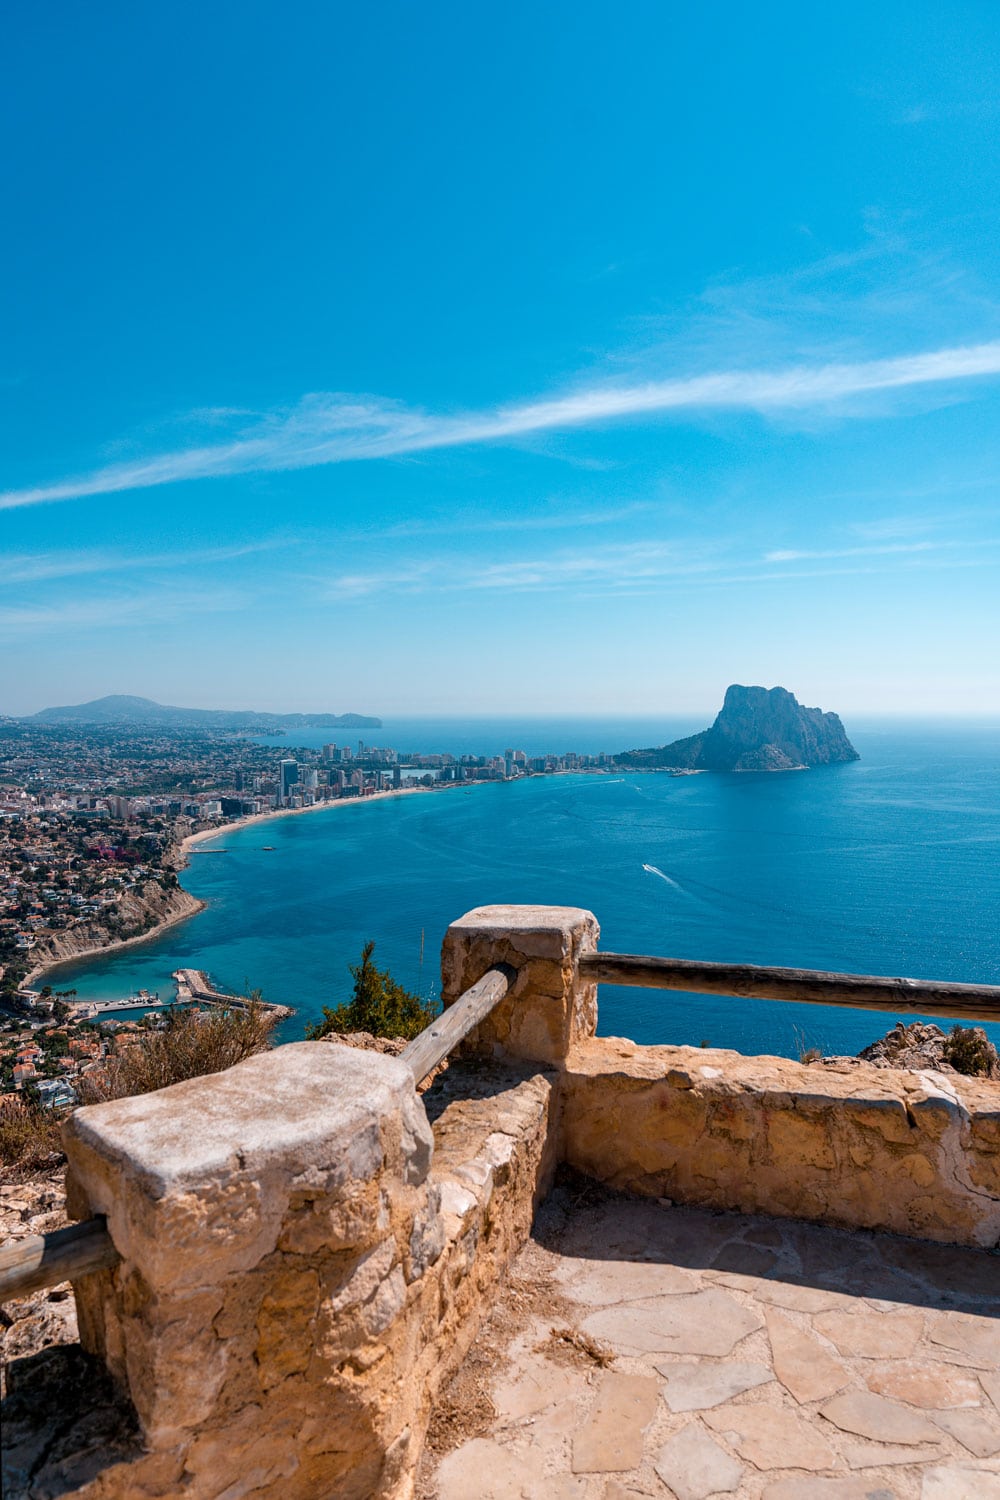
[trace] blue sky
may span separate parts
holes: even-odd
[[[994,3],[745,4],[390,4],[25,6],[8,20],[3,311],[0,339],[0,713],[123,691],[189,704],[382,713],[709,712],[730,680],[785,684],[807,701],[848,712],[995,713],[998,706],[1000,515],[1000,13]]]

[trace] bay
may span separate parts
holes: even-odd
[[[450,920],[476,905],[503,902],[579,905],[597,913],[607,950],[1000,984],[1000,724],[850,723],[860,762],[797,773],[692,776],[567,774],[343,804],[222,833],[208,846],[226,853],[194,853],[182,883],[209,904],[204,913],[141,946],[58,970],[58,985],[97,999],[123,996],[140,987],[171,994],[171,972],[180,965],[204,968],[225,988],[262,987],[267,998],[297,1007],[283,1039],[300,1037],[304,1023],[349,994],[348,966],[373,937],[377,961],[426,997],[437,995],[439,943]],[[700,1043],[789,1057],[816,1046],[826,1053],[852,1053],[888,1029],[895,1016],[823,1007],[601,987],[599,1031],[645,1042]],[[425,719],[355,735],[407,750],[491,753],[507,748],[595,753],[667,740],[702,726],[689,720],[466,721]],[[987,1029],[1000,1043],[1000,1024]]]

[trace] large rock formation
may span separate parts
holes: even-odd
[[[784,770],[859,759],[837,714],[799,705],[793,694],[781,687],[769,688],[732,685],[727,689],[724,705],[710,729],[663,747],[630,751],[616,758],[621,766],[737,771]]]

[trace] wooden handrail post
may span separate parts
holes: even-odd
[[[103,1361],[134,1404],[147,1451],[108,1482],[108,1496],[131,1500],[183,1491],[195,1500],[251,1490],[272,1500],[312,1500],[316,1495],[363,1494],[390,1500],[394,1478],[390,1454],[407,1451],[411,1420],[423,1397],[407,1375],[416,1337],[396,1329],[411,1304],[419,1305],[417,1284],[445,1243],[439,1191],[429,1178],[434,1140],[410,1070],[397,1058],[319,1041],[283,1045],[214,1075],[199,1077],[150,1094],[79,1109],[66,1122],[64,1136],[77,1209],[105,1215],[120,1261],[75,1283],[82,1344]],[[364,1359],[383,1338],[382,1360]],[[146,1470],[155,1474],[159,1489],[145,1487]],[[167,1470],[179,1480],[162,1484]]]
[[[32,1236],[0,1248],[0,1304],[65,1281],[73,1281],[113,1266],[120,1260],[103,1217],[94,1217],[41,1236]]]

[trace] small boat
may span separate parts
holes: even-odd
[[[261,846],[264,852],[273,852],[275,847],[276,846]]]

